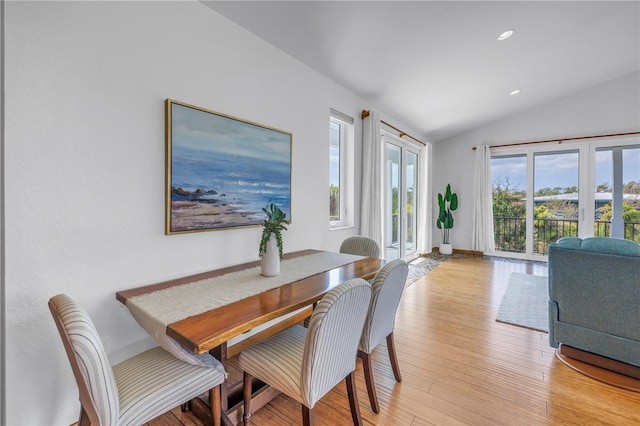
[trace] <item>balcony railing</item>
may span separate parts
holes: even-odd
[[[578,235],[578,220],[552,219],[534,219],[533,252],[537,254],[546,254],[550,243],[554,242],[561,238]],[[494,229],[496,250],[517,253],[524,253],[526,241],[526,219],[513,217],[494,217]],[[625,239],[640,242],[640,222],[625,222]],[[610,236],[610,221],[594,221],[594,236]]]

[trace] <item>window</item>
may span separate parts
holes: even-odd
[[[330,151],[329,172],[329,218],[330,228],[340,228],[353,226],[353,208],[354,204],[353,197],[354,175],[353,167],[354,139],[354,133],[353,118],[331,109],[329,127],[329,147]]]

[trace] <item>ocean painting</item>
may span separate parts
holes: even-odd
[[[166,103],[167,135],[167,205],[166,234],[214,230],[242,226],[260,225],[267,215],[261,209],[271,203],[276,203],[286,214],[291,221],[290,203],[291,191],[291,159],[292,137],[289,133],[168,99]]]

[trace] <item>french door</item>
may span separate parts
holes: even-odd
[[[383,135],[383,144],[385,148],[384,227],[384,250],[383,257],[388,260],[400,258],[408,260],[417,256],[417,236],[418,178],[419,151],[417,147],[391,135]]]

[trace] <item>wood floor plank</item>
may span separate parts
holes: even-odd
[[[495,317],[512,272],[547,275],[546,263],[538,262],[532,263],[454,256],[405,289],[397,314],[394,335],[403,382],[395,382],[384,343],[373,352],[374,373],[381,410],[377,415],[369,407],[361,363],[357,362],[356,385],[364,425],[398,425],[417,426],[440,425],[511,425],[594,424],[623,426],[640,425],[640,394],[602,383],[576,372],[557,359],[553,348],[549,347],[547,333],[496,322]],[[282,394],[252,415],[252,426],[301,425],[300,405]],[[342,381],[316,405],[316,425],[351,425],[346,388]],[[185,416],[182,424],[200,426]],[[183,414],[176,410],[164,416]],[[175,424],[173,419],[167,419],[164,424]]]

